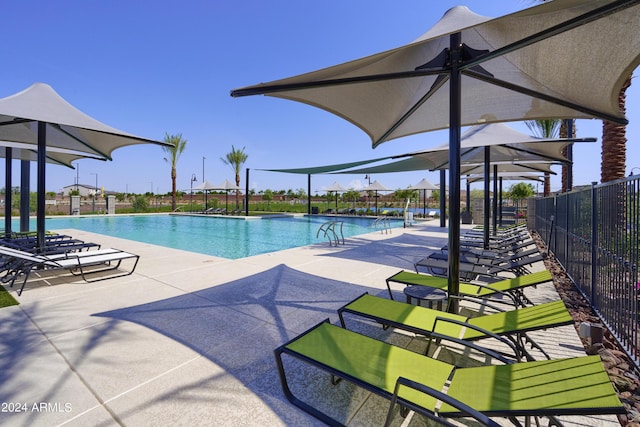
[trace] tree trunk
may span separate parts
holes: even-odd
[[[177,172],[175,167],[172,167],[171,173],[172,185],[172,211],[175,211],[177,207],[177,201],[176,203],[177,193],[176,184]]]
[[[235,176],[236,185],[237,189],[235,190],[236,196],[235,194],[236,204],[236,209],[239,209],[239,196],[240,180],[240,176],[237,172]]]
[[[602,149],[601,156],[601,182],[604,183],[625,177],[626,159],[626,126],[608,121],[603,121]],[[626,111],[626,90],[631,84],[631,76],[629,76],[620,91],[619,98],[620,111],[624,114]]]
[[[562,163],[562,187],[561,192],[564,193],[570,191],[571,187],[569,180],[569,170],[573,167],[573,163]],[[560,138],[568,138],[568,134],[569,134],[565,120],[563,120],[559,130],[559,134]],[[567,157],[568,153],[568,146],[565,146],[561,151],[562,156]],[[575,139],[576,136],[576,130],[575,121],[572,121],[573,125],[572,134]]]

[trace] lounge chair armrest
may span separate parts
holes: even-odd
[[[498,424],[482,413],[477,411],[464,403],[428,386],[424,385],[403,377],[399,377],[396,382],[394,393],[391,400],[387,417],[385,423],[385,427],[390,425],[393,418],[393,412],[398,399],[398,393],[401,387],[408,387],[426,394],[457,409],[468,416],[478,421],[481,425],[489,427],[498,427]],[[438,415],[421,407],[414,405],[409,402],[403,401],[402,405],[446,426],[455,426]]]
[[[445,340],[457,343],[481,352],[505,364],[509,364],[522,359],[522,355],[515,343],[507,337],[498,335],[490,331],[475,325],[460,320],[441,317],[437,317],[434,322],[433,331],[430,336],[430,340],[426,351],[428,352],[430,344],[433,339]],[[464,339],[456,338],[440,334],[436,332],[438,322],[445,323],[451,323],[474,330],[483,334],[488,338],[493,338],[509,347],[514,353],[508,355],[511,359],[507,359],[504,355],[497,352]]]

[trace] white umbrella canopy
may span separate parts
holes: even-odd
[[[422,180],[415,184],[409,187],[409,189],[414,190],[435,190],[439,188],[437,187],[425,178],[422,179]]]
[[[410,190],[422,190],[423,196],[423,216],[426,216],[426,190],[435,190],[440,189],[433,184],[425,178],[424,178],[414,185],[409,187]]]
[[[375,180],[374,182],[368,185],[363,188],[364,191],[392,191],[392,190],[388,188],[379,182],[380,181]]]
[[[496,19],[480,16],[463,7],[453,8],[430,30],[408,45],[336,66],[285,79],[231,91],[232,97],[261,94],[298,101],[324,109],[350,121],[368,134],[374,147],[388,140],[431,130],[449,128],[449,200],[449,291],[455,295],[459,291],[460,187],[460,130],[462,126],[511,121],[559,118],[598,118],[626,124],[626,120],[618,105],[618,95],[623,84],[640,62],[640,0],[556,0]],[[457,311],[455,301],[450,308]]]
[[[235,184],[226,179],[215,189],[224,190],[225,192],[225,208],[228,212],[228,195],[229,191],[234,190],[239,190],[239,187]]]
[[[216,187],[216,189],[224,190],[226,191],[233,190],[237,190],[240,188],[235,184],[226,179],[221,184]]]
[[[334,182],[333,184],[325,188],[325,191],[330,192],[343,192],[348,191],[348,189],[344,187],[339,183],[338,182]]]
[[[325,191],[330,192],[335,192],[336,194],[336,213],[338,210],[338,200],[337,193],[340,192],[344,192],[348,191],[348,189],[344,187],[339,183],[336,181],[331,185],[325,188]]]
[[[392,190],[388,188],[379,182],[380,181],[375,180],[374,182],[366,186],[361,190],[366,191],[374,191],[375,193],[375,203],[376,215],[378,212],[378,191],[392,191]]]

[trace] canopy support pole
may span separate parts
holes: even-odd
[[[21,160],[21,183],[20,190],[21,188],[20,197],[20,231],[25,232],[29,231],[30,197],[30,162],[27,160]]]
[[[307,214],[311,216],[311,174],[307,174]]]
[[[484,204],[483,227],[484,249],[489,249],[490,227],[490,147],[485,146],[484,151]]]
[[[499,179],[499,225],[503,227],[503,179],[501,176]]]
[[[246,168],[246,174],[245,195],[245,216],[249,216],[249,187],[250,168]],[[238,191],[240,190],[235,190]],[[237,202],[237,197],[236,200]]]
[[[446,182],[446,170],[442,169],[440,171],[440,206],[439,204],[440,210],[440,227],[445,229],[446,225],[446,187],[447,189]]]
[[[494,163],[493,168],[493,173],[494,177],[493,182],[494,193],[493,202],[493,235],[497,237],[497,230],[498,208],[498,198],[502,196],[498,192],[498,165]]]
[[[5,222],[4,233],[6,237],[10,236],[11,232],[11,224],[12,220],[11,216],[12,212],[11,208],[12,202],[12,147],[6,147],[5,152],[6,152],[5,159],[5,184],[6,182],[5,191],[5,198],[4,196],[5,204]]]
[[[449,223],[448,246],[448,294],[458,296],[460,280],[460,179],[461,171],[460,159],[461,149],[461,73],[459,66],[462,59],[461,42],[461,32],[450,35],[450,95],[449,160],[450,169],[449,182]],[[448,310],[453,313],[459,313],[459,300],[453,297],[450,301]],[[441,210],[441,218],[446,214]]]
[[[46,122],[38,121],[38,131],[37,140],[38,144],[37,161],[37,208],[36,212],[37,220],[37,228],[36,232],[37,238],[37,251],[44,252],[45,248],[45,198],[46,166]]]

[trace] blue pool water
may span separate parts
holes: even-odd
[[[70,228],[178,249],[231,259],[235,259],[270,252],[329,241],[322,235],[315,237],[319,228],[325,221],[337,219],[332,217],[312,216],[244,220],[229,218],[167,215],[120,215],[116,216],[104,216],[47,218],[45,224],[47,230],[66,229]],[[343,233],[345,238],[374,231],[372,218],[344,217]],[[391,225],[397,227],[403,225],[403,220],[392,220]],[[36,229],[35,220],[32,220],[31,229]]]

